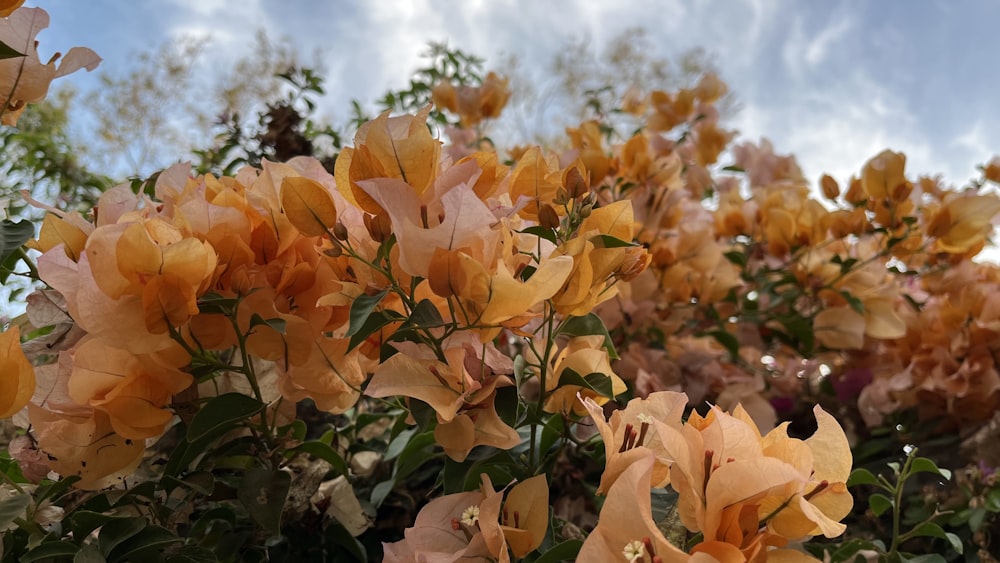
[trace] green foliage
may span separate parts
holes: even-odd
[[[911,561],[924,561],[930,547],[926,540],[941,540],[939,549],[948,549],[962,556],[964,549],[963,540],[956,534],[946,530],[941,526],[949,512],[943,512],[934,507],[929,514],[910,510],[913,499],[909,496],[918,474],[928,474],[937,479],[949,480],[952,476],[951,471],[941,468],[930,458],[916,456],[917,448],[910,446],[902,462],[891,462],[887,464],[891,474],[876,474],[865,468],[855,468],[846,484],[857,490],[864,490],[866,494],[855,494],[856,499],[867,499],[867,508],[877,520],[886,514],[890,519],[888,534],[888,545],[880,539],[853,538],[839,543],[814,548],[816,555],[826,554],[831,562],[853,561],[861,550],[870,550],[877,553],[879,563],[893,563]],[[941,555],[935,555],[935,561],[949,561]]]

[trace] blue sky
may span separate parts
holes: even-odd
[[[569,1],[509,0],[246,0],[236,3],[223,0],[46,0],[33,3],[49,11],[53,25],[40,35],[42,56],[77,45],[91,46],[105,59],[101,67],[112,72],[130,64],[129,55],[181,36],[207,36],[206,71],[227,64],[249,48],[258,29],[264,28],[272,38],[288,37],[303,54],[318,52],[329,90],[322,107],[335,115],[345,115],[349,99],[373,100],[390,87],[402,87],[428,41],[446,39],[452,45],[494,61],[504,54],[517,55],[527,76],[544,77],[547,63],[571,38],[585,37],[597,46],[633,27],[643,26],[662,57],[696,47],[708,49],[743,108],[729,122],[746,139],[770,138],[780,153],[795,152],[810,181],[827,171],[841,180],[858,171],[866,159],[887,147],[907,153],[910,173],[942,173],[949,182],[959,183],[975,175],[974,167],[1000,152],[1000,104],[996,103],[1000,77],[998,72],[1000,3],[989,1],[918,1],[664,0]],[[66,79],[85,89],[95,79],[80,73]]]

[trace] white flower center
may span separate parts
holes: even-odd
[[[645,554],[645,548],[643,542],[638,540],[633,540],[627,544],[623,550],[623,555],[628,563],[634,563],[642,559]]]
[[[478,521],[480,510],[477,505],[471,505],[463,511],[461,519],[462,523],[470,527],[476,525]]]

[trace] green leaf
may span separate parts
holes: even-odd
[[[880,516],[893,507],[893,501],[888,497],[877,492],[869,497],[869,506],[875,516]]]
[[[148,526],[132,537],[123,542],[109,555],[108,559],[113,562],[149,561],[155,554],[161,554],[168,547],[183,540],[164,528],[157,526]]]
[[[745,267],[748,262],[748,258],[745,253],[733,250],[735,251],[729,251],[723,254],[730,262],[736,265],[741,267]]]
[[[350,338],[348,349],[352,350],[362,343],[367,338],[388,324],[405,319],[406,318],[394,311],[388,310],[374,312],[365,318],[364,322]]]
[[[924,457],[917,457],[912,460],[910,467],[910,474],[923,472],[934,473],[948,480],[950,480],[952,474],[950,470],[939,468],[931,459]]]
[[[367,554],[364,545],[354,537],[341,525],[337,522],[333,522],[326,526],[326,533],[328,538],[328,544],[346,550],[356,561],[363,562],[368,561]],[[330,560],[341,560],[340,558]]]
[[[870,550],[874,548],[874,544],[870,541],[865,539],[857,538],[841,542],[835,550],[830,553],[830,561],[847,561],[861,550]]]
[[[735,172],[744,173],[745,169],[735,165],[729,165],[727,166],[726,166],[721,169],[722,171],[731,172]]]
[[[575,316],[568,319],[562,324],[559,333],[571,336],[596,335],[600,335],[604,337],[604,347],[607,351],[609,358],[615,360],[619,358],[609,333],[602,319],[593,312],[583,316]]]
[[[237,491],[237,497],[257,523],[265,530],[275,535],[280,534],[280,521],[282,512],[291,482],[291,477],[289,473],[278,470],[274,471],[263,468],[252,468],[245,473]]]
[[[717,330],[702,334],[702,336],[708,336],[712,337],[727,350],[731,358],[739,358],[739,340],[732,334],[723,330]]]
[[[24,57],[26,55],[18,51],[0,40],[0,60],[5,59],[20,57]]]
[[[908,563],[947,563],[947,559],[941,555],[937,554],[923,554],[907,558],[901,556],[901,560]]]
[[[145,518],[139,517],[128,517],[124,518],[112,518],[101,527],[98,538],[98,546],[102,554],[107,557],[117,546],[126,540],[137,534],[145,528],[147,524]]]
[[[345,476],[349,475],[348,465],[341,455],[328,444],[321,441],[307,441],[289,450],[289,454],[300,452],[306,453],[318,459],[321,459],[330,463],[334,470],[340,474]]]
[[[213,398],[206,403],[193,417],[187,431],[186,437],[189,442],[193,442],[203,437],[227,427],[234,426],[261,411],[266,406],[256,399],[240,393],[227,393]]]
[[[251,331],[254,327],[262,325],[269,327],[281,335],[285,335],[286,323],[285,319],[277,318],[265,319],[260,316],[261,315],[254,313],[251,318],[249,327]]]
[[[38,561],[48,561],[75,556],[80,550],[79,546],[67,541],[51,541],[42,544],[23,555],[18,559],[19,563],[32,563]]]
[[[78,510],[73,512],[69,519],[69,528],[75,538],[87,538],[94,530],[108,522],[113,517],[104,514],[87,510]]]
[[[529,227],[522,230],[521,233],[534,235],[546,240],[554,244],[557,244],[556,234],[554,230],[550,228],[539,225]]]
[[[595,246],[595,248],[615,248],[630,247],[635,245],[630,241],[626,241],[610,235],[604,234],[600,234],[594,236],[589,239]]]
[[[559,382],[559,386],[573,385],[592,390],[604,397],[614,398],[611,378],[608,375],[600,373],[591,373],[586,376],[582,376],[570,368],[565,368],[560,375]]]
[[[388,292],[388,288],[374,295],[362,295],[357,297],[352,304],[349,317],[349,328],[345,336],[353,336],[360,331],[368,318]]]
[[[391,480],[381,482],[375,485],[372,489],[370,500],[371,504],[375,507],[378,508],[395,486],[395,480],[389,479]]]
[[[0,224],[0,262],[4,261],[21,247],[25,242],[34,237],[35,229],[33,224],[27,220],[22,220],[15,222],[5,218]]]
[[[436,305],[429,299],[423,299],[414,307],[405,325],[415,325],[424,328],[443,325],[444,322]]]
[[[239,303],[239,299],[230,297],[226,297],[215,292],[211,292],[204,295],[198,299],[198,305],[200,313],[209,313],[230,314],[235,310]]]
[[[862,468],[857,468],[851,472],[846,484],[849,487],[860,485],[878,485],[879,482],[875,475],[869,470]]]
[[[106,563],[107,561],[98,549],[92,545],[86,545],[78,552],[77,552],[73,559],[73,563]]]
[[[24,517],[26,508],[32,503],[32,496],[27,493],[23,493],[3,498],[0,502],[0,529],[5,528],[18,518]]]
[[[946,531],[939,525],[933,522],[925,522],[911,532],[912,535],[919,536],[933,537],[946,540],[958,554],[963,554],[963,544],[960,538],[955,534]]]
[[[539,557],[533,563],[557,563],[565,561],[575,561],[579,552],[582,548],[583,542],[580,540],[568,540],[554,546]]]

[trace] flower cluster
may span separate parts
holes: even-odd
[[[378,538],[387,561],[511,561],[551,547],[561,536],[584,561],[814,561],[795,544],[843,534],[854,501],[846,486],[854,459],[844,429],[830,412],[852,412],[872,427],[904,408],[960,422],[986,420],[1000,403],[998,268],[974,263],[1000,213],[1000,197],[987,186],[1000,181],[1000,162],[993,160],[966,190],[948,190],[933,178],[908,179],[904,155],[887,150],[870,159],[844,189],[828,175],[812,190],[793,157],[776,155],[768,142],[734,144],[716,106],[728,90],[710,73],[688,88],[629,95],[613,119],[631,120],[635,133],[620,137],[607,116],[567,129],[563,151],[533,146],[498,152],[482,131],[510,99],[507,80],[493,73],[471,83],[443,81],[421,89],[433,103],[411,115],[382,114],[360,126],[329,172],[311,156],[241,168],[233,175],[193,174],[189,163],[105,191],[90,213],[66,212],[29,200],[49,212],[29,248],[37,253],[36,279],[48,286],[29,297],[25,321],[0,335],[0,414],[27,428],[10,446],[22,479],[39,482],[54,473],[91,492],[163,474],[145,504],[200,501],[192,514],[220,514],[236,503],[262,530],[281,535],[282,517],[304,507],[338,520],[350,535],[363,535],[375,510],[410,478],[431,496],[405,495],[415,518],[398,526],[394,542]],[[9,83],[3,123],[13,123],[26,103],[41,100],[51,79],[99,61],[89,50],[70,50],[60,66],[40,64],[30,44],[19,71],[0,60],[0,81]],[[0,42],[9,28],[35,34],[47,20],[43,11],[0,6]],[[675,496],[676,528],[653,518],[653,494],[669,488]],[[451,147],[434,136],[432,110],[459,115]],[[938,468],[908,461],[896,485],[870,478],[886,491],[901,491],[908,474]],[[580,529],[571,524],[571,491],[585,490]],[[334,421],[322,439],[311,440],[308,416]],[[809,439],[790,437],[790,418],[816,425]],[[583,481],[592,465],[601,468],[590,489]]]

